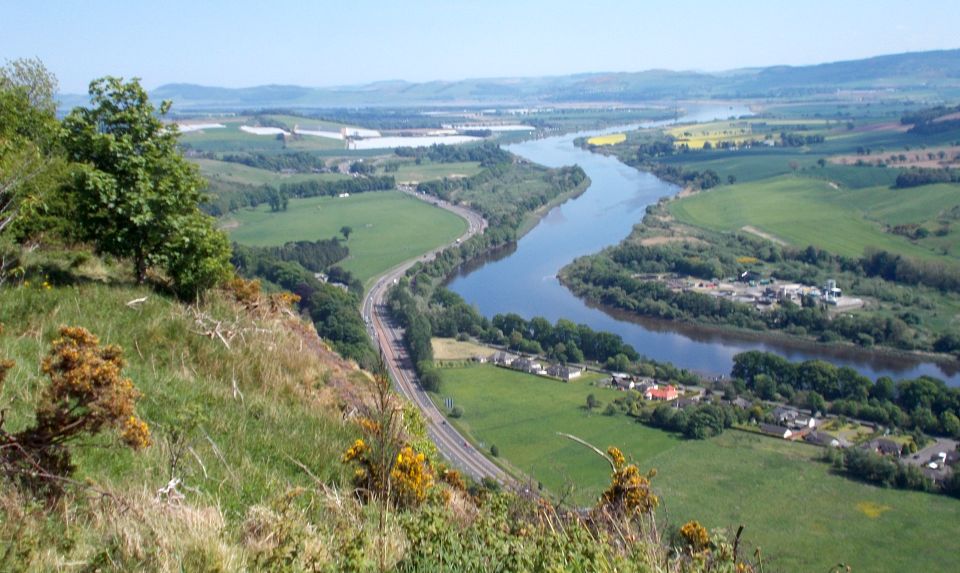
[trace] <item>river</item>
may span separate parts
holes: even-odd
[[[637,125],[578,133],[523,142],[505,147],[512,153],[548,167],[579,164],[591,179],[591,186],[581,195],[550,210],[535,227],[517,243],[516,248],[493,255],[480,263],[466,267],[447,285],[486,316],[513,311],[527,319],[539,315],[551,321],[564,318],[619,335],[643,355],[707,374],[729,374],[734,354],[748,350],[772,351],[791,360],[823,359],[840,366],[849,366],[870,377],[890,376],[897,379],[929,375],[944,379],[951,385],[960,386],[960,365],[926,362],[919,358],[872,352],[850,347],[760,339],[687,325],[641,319],[595,308],[571,293],[555,278],[560,269],[578,256],[590,254],[623,240],[643,217],[646,206],[678,192],[677,187],[624,164],[614,158],[586,151],[573,145],[574,138],[634,129]],[[745,107],[709,106],[694,110],[682,119],[702,121],[751,113]]]

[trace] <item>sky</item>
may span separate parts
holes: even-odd
[[[341,0],[337,1],[165,0],[159,3],[134,0],[0,0],[0,60],[38,56],[58,78],[63,93],[84,93],[91,79],[107,75],[141,78],[147,88],[177,82],[228,87],[280,84],[319,86],[354,85],[383,80],[431,81],[487,77],[547,76],[575,73],[661,69],[714,71],[781,64],[802,65],[912,51],[960,48],[960,0],[658,0],[511,0],[458,1],[454,0]]]

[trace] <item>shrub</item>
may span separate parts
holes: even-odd
[[[47,357],[43,360],[41,370],[50,380],[50,385],[44,389],[36,411],[34,425],[14,434],[8,434],[0,425],[0,462],[8,474],[18,476],[36,489],[46,489],[53,493],[61,491],[59,478],[68,477],[73,471],[69,445],[84,435],[95,435],[110,427],[119,430],[122,441],[131,448],[142,449],[151,444],[149,427],[134,415],[135,405],[140,396],[132,381],[121,374],[124,364],[121,348],[114,345],[100,346],[99,339],[84,328],[63,326]],[[0,382],[13,363],[6,361],[0,364]]]
[[[613,469],[610,487],[602,493],[600,503],[601,507],[610,509],[617,513],[629,516],[649,514],[659,505],[659,499],[652,491],[650,481],[656,472],[652,470],[643,476],[635,464],[627,464],[622,452],[617,447],[611,447],[607,450]]]

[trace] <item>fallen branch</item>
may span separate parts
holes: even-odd
[[[604,459],[610,464],[613,471],[617,471],[613,461],[608,457],[606,453],[584,440],[573,435],[560,432],[557,432],[558,435],[565,437],[583,445],[596,453]]]

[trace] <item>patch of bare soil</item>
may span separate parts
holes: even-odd
[[[906,132],[911,126],[902,124],[898,121],[891,122],[881,123],[857,126],[851,131],[857,133],[868,133],[885,131],[898,132]]]
[[[787,242],[771,234],[756,228],[748,225],[741,227],[741,230],[750,233],[768,240],[776,244],[783,246],[788,244]]]
[[[662,236],[648,237],[641,240],[639,244],[643,246],[654,246],[672,243],[682,242],[691,243],[698,243],[703,244],[706,242],[696,237],[682,235],[678,236]]]

